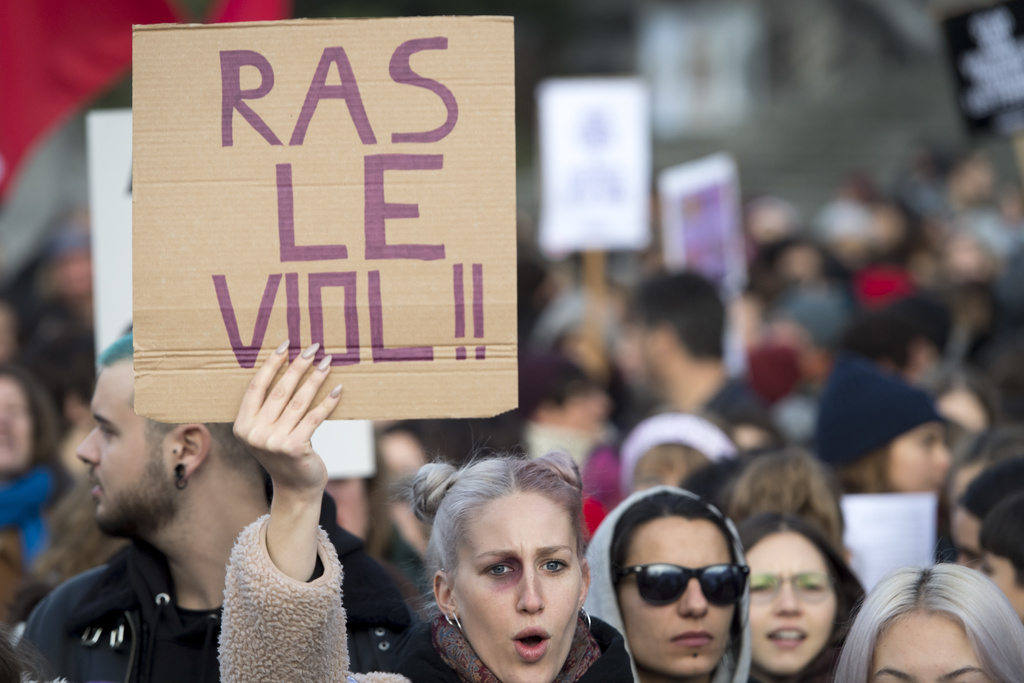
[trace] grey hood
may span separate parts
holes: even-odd
[[[667,486],[658,486],[634,493],[620,503],[601,523],[590,542],[587,558],[591,575],[591,583],[585,605],[587,612],[611,625],[625,636],[625,629],[617,601],[617,593],[612,581],[610,552],[615,528],[623,513],[642,499],[668,491],[677,495],[699,499],[695,494],[679,488]],[[741,600],[736,606],[743,628],[738,643],[731,633],[721,660],[715,670],[710,683],[748,683],[751,660],[751,636],[747,617],[749,613],[749,584],[745,589]],[[738,563],[745,566],[746,562],[736,529],[732,522],[726,518],[726,525],[730,534],[733,551]],[[635,680],[639,680],[635,661],[627,637],[626,644]]]

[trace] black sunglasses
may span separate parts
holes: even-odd
[[[640,595],[647,603],[655,605],[666,605],[675,601],[684,594],[691,578],[697,578],[704,596],[710,603],[720,606],[733,605],[742,597],[749,571],[749,567],[735,564],[717,564],[694,569],[671,564],[649,564],[629,567],[621,570],[616,574],[616,583],[626,576],[635,574]]]

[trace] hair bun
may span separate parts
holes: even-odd
[[[418,519],[428,524],[433,524],[437,512],[446,494],[457,479],[458,471],[452,465],[443,463],[429,463],[420,468],[412,481],[411,492],[411,505]]]
[[[570,485],[578,491],[582,493],[582,481],[579,469],[575,461],[568,454],[558,451],[553,451],[531,461],[534,465],[547,470]]]

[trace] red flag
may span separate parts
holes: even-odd
[[[0,0],[0,203],[7,196],[19,169],[33,147],[89,99],[109,87],[128,70],[131,63],[131,28],[133,24],[170,23],[189,19],[171,0]],[[213,23],[282,19],[291,15],[293,0],[218,0],[208,16]]]
[[[89,98],[108,87],[129,68],[131,61],[131,24],[176,22],[181,16],[164,0],[4,0],[0,5],[0,200],[9,192],[12,181],[31,148]]]
[[[208,22],[213,23],[225,23],[247,21],[265,21],[285,19],[290,17],[293,11],[292,0],[218,0],[208,14]]]

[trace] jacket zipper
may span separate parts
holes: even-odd
[[[131,637],[131,643],[130,652],[126,674],[125,683],[130,683],[132,676],[134,663],[136,658],[138,641],[137,636],[137,631],[131,613],[126,610],[124,614],[130,629]]]

